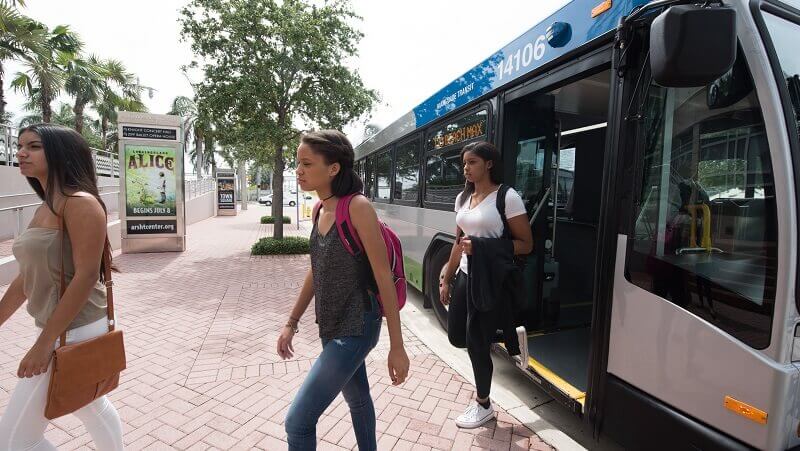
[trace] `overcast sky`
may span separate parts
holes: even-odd
[[[361,42],[357,68],[367,87],[378,90],[382,101],[373,114],[372,121],[384,127],[565,4],[567,0],[463,0],[459,1],[415,0],[394,1],[378,0],[353,0],[353,8],[364,19],[358,26],[365,36]],[[67,24],[82,37],[87,52],[106,58],[112,57],[121,60],[128,69],[139,76],[142,84],[155,88],[154,97],[143,99],[152,113],[167,113],[173,98],[179,95],[192,96],[192,88],[179,68],[192,60],[189,44],[179,41],[178,11],[187,1],[180,0],[28,0],[24,13],[52,27],[61,24]],[[10,111],[16,113],[15,121],[25,114],[22,110],[23,96],[10,92],[10,80],[21,67],[13,62],[7,64],[4,84]],[[354,125],[346,130],[356,142],[361,140],[363,125]]]

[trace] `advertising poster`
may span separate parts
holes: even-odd
[[[236,208],[234,199],[235,187],[235,178],[224,178],[220,177],[217,181],[218,208],[222,210],[231,210]]]
[[[126,144],[125,149],[126,212],[128,217],[139,216],[176,216],[176,150],[172,147]]]

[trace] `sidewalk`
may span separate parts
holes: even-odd
[[[264,207],[253,204],[240,216],[212,218],[188,227],[188,250],[181,254],[121,254],[114,259],[122,272],[115,276],[118,319],[125,333],[128,364],[119,389],[110,396],[124,421],[127,450],[163,449],[286,450],[283,422],[287,407],[320,349],[312,305],[302,321],[295,342],[296,358],[283,362],[275,351],[275,341],[287,317],[308,266],[308,256],[251,257],[249,247],[261,236],[271,236],[272,226],[258,224],[259,217],[270,212]],[[453,420],[474,396],[475,389],[404,327],[405,344],[412,364],[408,381],[400,387],[392,387],[386,369],[388,338],[385,326],[380,342],[367,361],[378,418],[379,450],[552,449],[526,427],[504,412],[498,411],[498,420],[474,431],[457,430]],[[4,408],[16,381],[16,366],[34,339],[32,321],[22,308],[0,331],[0,413]],[[347,407],[340,395],[319,422],[320,450],[356,449]],[[69,416],[50,426],[45,436],[61,450],[91,449],[90,439],[79,420]],[[307,222],[298,232],[295,225],[284,226],[286,235],[308,235]]]

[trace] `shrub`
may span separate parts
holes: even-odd
[[[276,219],[272,216],[265,216],[261,217],[261,224],[274,224],[275,220]],[[287,216],[283,216],[283,223],[286,224],[291,224],[291,218]]]
[[[305,254],[309,253],[309,239],[301,237],[285,237],[280,240],[270,237],[262,238],[253,245],[251,252],[254,255],[276,255],[299,254]]]

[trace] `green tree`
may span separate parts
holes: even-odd
[[[359,75],[344,64],[357,54],[357,44],[363,35],[350,25],[357,17],[347,0],[331,0],[315,7],[301,0],[192,0],[181,11],[182,37],[191,42],[192,49],[199,58],[192,66],[202,66],[204,80],[197,88],[198,103],[216,119],[219,141],[224,145],[236,148],[240,158],[257,159],[259,155],[272,155],[273,200],[272,215],[277,219],[274,230],[274,238],[282,238],[282,189],[285,164],[284,152],[295,147],[302,128],[324,127],[339,128],[369,112],[378,98],[375,92],[365,88]]]
[[[80,57],[74,58],[68,61],[65,67],[66,71],[65,91],[74,97],[74,104],[73,108],[74,118],[74,127],[77,132],[82,133],[84,124],[85,108],[90,104],[97,101],[101,94],[107,79],[115,75],[108,72],[102,61],[93,55],[86,59]]]
[[[0,1],[0,118],[4,123],[6,118],[4,85],[5,79],[4,62],[8,60],[22,60],[30,58],[34,54],[41,52],[46,40],[46,30],[43,25],[19,13],[15,6],[18,3],[24,7],[24,2],[17,2]]]
[[[189,151],[190,157],[195,166],[198,176],[201,176],[203,170],[207,168],[209,163],[213,166],[212,173],[215,173],[214,148],[214,130],[207,115],[203,114],[193,100],[185,96],[178,96],[173,100],[171,110],[166,114],[176,115],[181,117],[183,121],[184,139],[184,148],[186,149],[190,139],[195,144]]]
[[[64,67],[77,57],[83,45],[78,36],[65,25],[61,25],[48,32],[45,42],[38,52],[23,60],[23,65],[27,67],[26,73],[18,72],[12,82],[12,86],[16,91],[24,93],[30,98],[37,98],[39,102],[43,120],[50,123],[52,116],[52,110],[51,103],[59,94],[65,83]]]
[[[100,117],[100,135],[102,139],[102,148],[107,151],[116,144],[116,124],[119,111],[147,112],[147,109],[142,100],[142,92],[149,91],[152,98],[152,88],[140,84],[136,76],[129,72],[120,61],[109,59],[100,64],[105,75],[98,97],[91,102],[94,109]]]

